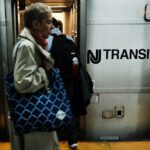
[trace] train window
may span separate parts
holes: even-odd
[[[144,19],[147,21],[150,21],[150,4],[146,4],[145,9]]]

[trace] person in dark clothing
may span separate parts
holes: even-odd
[[[77,114],[74,107],[76,104],[75,99],[77,95],[78,94],[75,94],[76,81],[77,75],[79,71],[79,53],[77,50],[77,49],[76,45],[71,37],[72,36],[62,34],[62,33],[58,27],[58,23],[56,19],[54,18],[52,18],[53,27],[51,30],[51,34],[48,39],[48,51],[50,51],[55,62],[55,67],[60,69],[67,93],[72,107],[72,111],[74,115],[73,118],[73,122],[71,126],[67,129],[68,133],[68,144],[70,148],[75,149],[78,145],[78,141],[79,123],[79,117],[78,112]]]

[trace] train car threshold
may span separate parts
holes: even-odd
[[[126,142],[89,142],[83,141],[85,142],[80,141],[82,142],[79,142],[79,145],[77,150],[150,150],[150,142],[148,141]],[[0,142],[0,150],[11,150],[10,145],[10,143]],[[65,141],[61,141],[60,144],[61,150],[71,150],[68,147],[67,142]]]

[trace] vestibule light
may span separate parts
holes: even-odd
[[[49,6],[52,8],[67,8],[67,6]]]

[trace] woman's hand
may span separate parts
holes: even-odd
[[[46,60],[43,60],[43,67],[47,70],[49,70],[54,67],[52,66],[55,65],[51,62]]]

